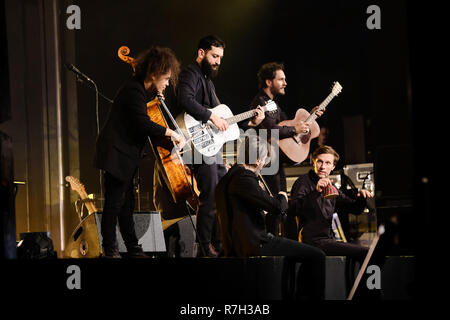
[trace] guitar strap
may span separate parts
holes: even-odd
[[[207,78],[203,78],[204,82],[203,81],[205,93],[205,99],[207,96],[208,101],[206,102],[205,100],[205,104],[212,108],[220,104],[220,102],[215,92],[215,87],[211,79]]]

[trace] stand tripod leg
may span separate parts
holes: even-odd
[[[190,212],[191,209],[187,202],[187,200],[185,203],[189,217],[190,220],[194,231],[196,235],[196,239],[199,239],[199,237],[197,229],[193,221],[192,216]],[[202,251],[203,256],[207,255],[206,254],[206,250],[203,245],[199,242],[198,241],[199,246]]]

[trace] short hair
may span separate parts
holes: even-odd
[[[334,165],[335,167],[340,158],[339,154],[330,146],[324,145],[323,146],[319,146],[319,147],[315,149],[312,155],[312,160],[315,161],[320,154],[330,154],[334,156]]]
[[[136,64],[134,72],[135,76],[144,81],[148,80],[150,76],[158,76],[171,72],[171,76],[170,81],[175,91],[178,80],[178,75],[180,71],[180,63],[171,49],[166,47],[152,46],[151,48],[144,51],[140,53],[136,59]]]
[[[258,159],[262,160],[270,155],[270,153],[267,142],[263,140],[257,135],[245,135],[244,139],[240,143],[238,149],[238,164],[242,161],[247,165],[255,166]]]
[[[215,35],[209,35],[207,36],[206,36],[201,39],[200,40],[198,44],[198,49],[202,49],[206,51],[211,50],[212,46],[216,47],[220,47],[224,49],[225,49],[225,42],[217,36]]]
[[[282,63],[274,62],[270,62],[261,66],[257,73],[258,86],[259,90],[261,90],[267,87],[266,82],[266,80],[272,80],[275,78],[277,70],[283,70],[284,72],[284,64]]]

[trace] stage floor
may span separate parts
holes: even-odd
[[[17,296],[30,293],[47,292],[88,296],[120,295],[124,293],[134,295],[143,295],[153,301],[186,303],[196,301],[208,302],[229,301],[281,301],[285,299],[282,283],[283,268],[286,262],[283,257],[257,257],[253,258],[159,258],[137,259],[64,259],[42,260],[5,260],[2,266],[2,292],[12,292]],[[415,258],[411,256],[389,256],[381,268],[381,290],[380,298],[384,300],[404,300],[413,299],[411,290],[414,280],[414,268]],[[345,265],[346,257],[327,257],[325,300],[345,300],[350,289],[345,282]]]

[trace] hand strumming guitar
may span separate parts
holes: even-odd
[[[298,125],[295,126],[296,133],[299,134],[301,133],[306,134],[310,131],[309,124],[309,123],[301,121]],[[325,111],[319,110],[318,111],[319,106],[317,106],[313,108],[310,113],[312,114],[315,113],[319,118],[323,113]]]
[[[213,123],[220,131],[224,131],[228,129],[229,126],[227,121],[224,119],[219,117],[213,113],[211,113],[210,119]]]

